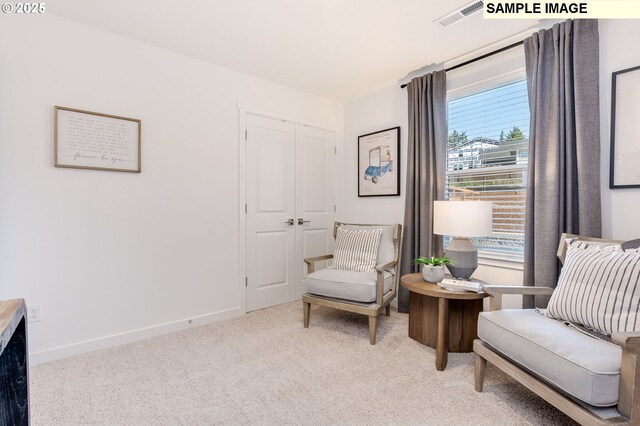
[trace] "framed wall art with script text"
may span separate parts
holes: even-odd
[[[141,173],[141,120],[130,118],[57,106],[55,106],[54,119],[54,167],[72,168],[137,173]]]

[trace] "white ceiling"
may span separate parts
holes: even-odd
[[[408,73],[429,64],[442,62],[498,41],[535,25],[537,21],[521,20],[483,20],[481,12],[446,28],[440,28],[433,20],[465,4],[467,0],[174,0],[57,0],[48,5],[48,12],[92,26],[304,91],[339,101],[345,102],[393,84]]]

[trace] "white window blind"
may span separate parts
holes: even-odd
[[[446,197],[450,200],[485,200],[494,202],[493,232],[490,237],[473,239],[479,250],[522,255],[524,247],[524,222],[528,155],[529,111],[526,82],[524,78],[496,87],[486,88],[470,94],[452,99],[448,102],[448,135]]]

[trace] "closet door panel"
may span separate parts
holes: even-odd
[[[296,262],[302,270],[298,273],[301,278],[306,274],[306,266],[303,262],[303,258],[321,255],[333,252],[333,238],[332,233],[335,216],[335,176],[336,138],[334,132],[304,125],[296,125],[296,186],[297,238],[299,250]],[[296,286],[296,298],[301,297],[303,290],[300,286]],[[326,262],[316,265],[317,269],[326,267]]]
[[[295,216],[296,205],[295,178],[295,124],[248,114],[246,122],[247,137],[246,142],[246,273],[246,308],[250,311],[293,301],[295,296],[295,287],[299,279],[295,262],[297,246]]]

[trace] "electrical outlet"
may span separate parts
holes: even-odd
[[[28,307],[28,321],[31,322],[40,322],[41,320],[41,309],[40,305],[32,305]]]

